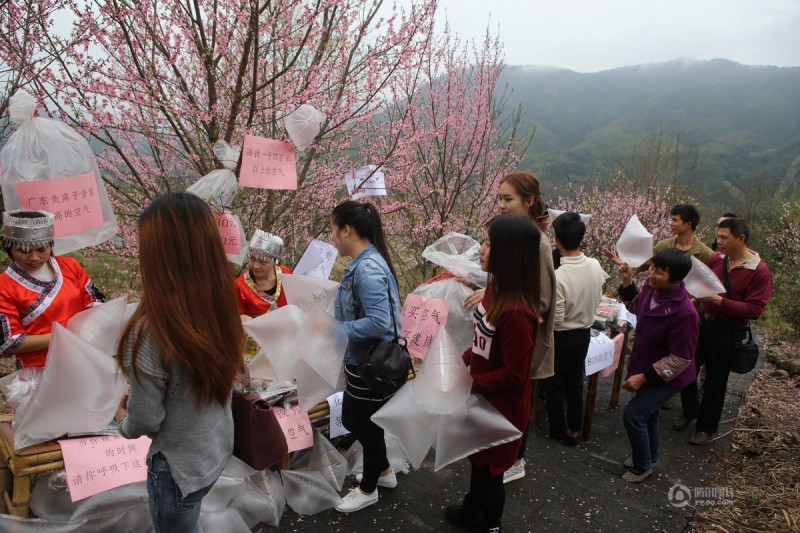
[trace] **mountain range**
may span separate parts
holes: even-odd
[[[699,61],[681,59],[664,63],[633,66],[593,73],[582,73],[551,67],[507,66],[497,89],[507,93],[506,113],[518,105],[524,110],[524,128],[535,128],[534,138],[528,150],[524,166],[534,170],[550,188],[549,194],[562,192],[565,183],[584,182],[622,170],[636,172],[652,163],[654,146],[660,138],[664,157],[675,159],[673,151],[677,151],[683,159],[676,172],[678,182],[691,188],[694,197],[715,196],[723,204],[728,197],[745,194],[758,182],[784,186],[795,180],[800,162],[800,67],[749,66],[722,59]]]

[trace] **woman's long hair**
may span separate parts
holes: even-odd
[[[490,306],[486,311],[486,318],[491,324],[496,324],[505,306],[516,300],[520,300],[526,305],[539,317],[540,281],[540,265],[539,248],[541,233],[531,218],[519,215],[506,214],[493,218],[488,225],[488,232],[490,244],[488,268],[493,286],[493,296]]]
[[[546,205],[541,195],[540,188],[540,184],[538,178],[531,171],[517,171],[506,175],[500,180],[500,184],[507,182],[514,188],[517,193],[524,198],[532,198],[533,202],[529,210],[529,215],[533,220],[537,220],[545,214]]]
[[[379,212],[375,206],[369,202],[344,201],[336,206],[333,210],[331,217],[334,224],[341,228],[347,225],[353,228],[360,237],[368,239],[374,245],[386,262],[393,276],[397,278],[389,253]]]
[[[208,206],[199,197],[186,193],[168,193],[157,198],[143,211],[138,220],[139,242],[139,261],[142,283],[141,301],[125,329],[116,354],[118,363],[122,368],[126,350],[131,345],[134,370],[144,328],[159,347],[164,368],[174,361],[189,369],[189,385],[197,399],[198,405],[208,405],[214,400],[224,405],[229,399],[233,384],[241,367],[244,336],[233,283],[217,225]]]

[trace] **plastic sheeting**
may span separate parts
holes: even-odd
[[[330,280],[312,276],[292,274],[283,274],[281,278],[288,304],[295,305],[305,312],[309,312],[313,309],[319,309],[330,315],[334,315],[335,309],[335,300],[338,293],[339,283]]]
[[[478,286],[485,287],[487,283],[487,274],[481,270],[479,259],[479,252],[480,244],[471,237],[455,232],[451,232],[436,241],[425,249],[422,254],[425,259],[460,277],[465,277]]]
[[[74,433],[100,431],[113,417],[121,399],[127,388],[127,382],[118,368],[116,361],[112,356],[114,345],[124,326],[125,298],[96,306],[77,315],[69,323],[76,333],[58,324],[54,324],[46,363],[39,386],[29,398],[18,405],[13,426],[16,449],[53,439],[70,432]],[[78,334],[86,335],[86,340]]]
[[[413,396],[412,384],[407,383],[382,407],[370,418],[374,423],[381,427],[388,433],[396,437],[408,460],[415,469],[419,467],[430,449],[434,443],[439,416],[419,407]]]
[[[45,533],[57,533],[77,531],[138,532],[152,532],[145,482],[137,483],[115,488],[77,502],[71,502],[68,491],[63,487],[52,487],[47,478],[42,478],[35,486],[31,496],[31,509],[40,519],[21,519],[0,514],[0,530]],[[200,522],[205,531],[222,531],[233,533],[249,533],[253,527],[261,522],[277,527],[283,514],[285,506],[285,494],[278,474],[269,470],[256,471],[233,456],[222,474],[202,502]]]
[[[319,430],[315,430],[314,443],[312,448],[297,452],[293,455],[291,466],[293,470],[316,471],[320,472],[327,481],[338,491],[342,490],[344,480],[349,470],[347,461],[344,457],[328,439],[323,436]]]
[[[466,310],[463,305],[464,299],[474,291],[456,279],[445,279],[434,283],[421,285],[412,292],[423,297],[445,299],[450,302],[448,317],[445,328],[456,348],[462,353],[471,346],[473,338],[472,312]]]
[[[214,169],[185,190],[186,192],[191,193],[199,197],[207,203],[215,204],[221,206],[228,206],[232,205],[236,197],[238,190],[238,184],[235,173],[230,170],[226,169]]]
[[[568,211],[556,210],[558,209],[549,208],[548,210],[549,216],[551,223],[559,216]],[[579,213],[580,218],[583,223],[587,225],[592,216],[591,214],[587,214]]]
[[[466,408],[441,417],[438,422],[435,445],[436,453],[434,470],[438,471],[445,466],[479,451],[512,441],[521,437],[522,433],[501,414],[482,394],[472,394],[466,404]]]
[[[244,328],[259,344],[278,380],[296,379],[300,409],[305,412],[341,388],[344,354],[349,343],[346,334],[336,320],[316,308],[305,314],[299,307],[290,304],[244,323]],[[255,363],[257,378],[267,370],[258,354],[251,364]]]
[[[100,226],[55,239],[54,254],[61,255],[80,249],[100,244],[113,238],[118,230],[118,224],[97,166],[94,153],[85,138],[61,121],[44,118],[34,118],[36,100],[27,93],[19,92],[11,98],[9,109],[12,120],[20,125],[9,139],[0,153],[0,173],[2,177],[2,190],[5,209],[27,209],[31,206],[21,205],[17,192],[17,183],[76,177],[88,173],[93,174],[95,191],[99,198],[103,221]]]
[[[714,272],[705,264],[694,256],[691,256],[692,266],[690,271],[684,279],[684,282],[688,293],[696,298],[701,298],[726,293],[725,287]]]
[[[342,500],[338,493],[321,472],[313,471],[301,471],[283,470],[280,475],[283,481],[287,504],[297,513],[303,515],[312,515],[329,509],[339,504]]]
[[[26,367],[0,378],[0,389],[4,394],[7,401],[16,409],[19,404],[31,397],[40,384],[43,372],[43,367]]]
[[[309,104],[302,104],[295,110],[287,114],[284,118],[284,125],[291,139],[298,151],[303,150],[309,146],[320,132],[322,126],[327,116]]]
[[[653,237],[641,223],[635,214],[630,218],[616,244],[616,248],[619,258],[630,266],[636,268],[640,266],[652,257],[653,253]]]
[[[473,381],[467,368],[461,358],[463,352],[457,348],[444,328],[440,328],[433,341],[424,360],[417,376],[411,384],[414,399],[421,408],[437,414],[444,414],[451,413],[464,406],[470,394]]]

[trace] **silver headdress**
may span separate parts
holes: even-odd
[[[4,246],[11,246],[26,253],[32,247],[44,244],[54,244],[54,216],[50,213],[43,211],[29,211],[16,210],[3,212],[3,238]],[[31,214],[35,213],[41,216],[28,217],[18,216],[22,213]]]
[[[250,242],[249,249],[249,257],[262,261],[272,260],[278,263],[282,256],[283,244],[283,240],[278,236],[256,229]]]

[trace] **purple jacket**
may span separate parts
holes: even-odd
[[[636,292],[635,285],[625,288],[621,287],[619,292],[624,301],[633,299],[633,307],[637,316],[636,335],[628,366],[628,377],[644,372],[649,381],[660,380],[677,389],[682,389],[694,380],[696,376],[694,358],[699,332],[699,318],[682,281],[671,290],[655,292],[647,280],[640,293],[633,298]],[[669,376],[669,371],[664,372],[665,367],[679,368],[686,365],[677,375]],[[651,309],[651,299],[654,294],[659,302],[657,306]],[[676,357],[688,360],[688,365],[679,361]]]

